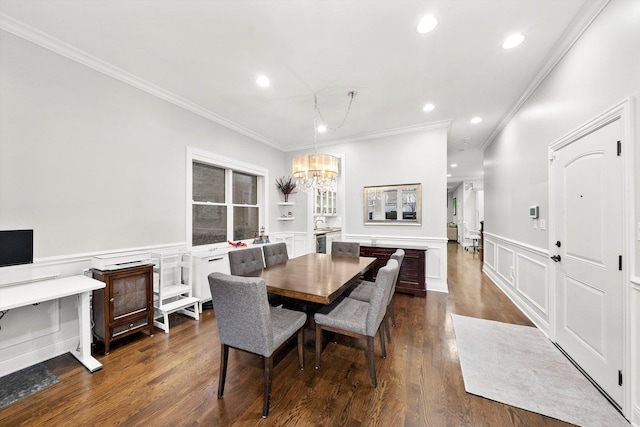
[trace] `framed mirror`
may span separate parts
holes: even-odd
[[[422,209],[421,198],[422,193],[421,184],[404,184],[402,185],[374,186],[364,187],[364,221],[365,225],[374,225],[378,224],[389,225],[421,225],[421,213]]]

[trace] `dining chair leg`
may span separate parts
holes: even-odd
[[[320,325],[316,324],[315,350],[315,369],[319,369],[320,365],[320,357],[322,349],[322,329]]]
[[[263,410],[262,417],[264,418],[268,417],[271,385],[273,366],[273,357],[269,356],[264,358],[264,389],[263,406]]]
[[[377,387],[377,382],[374,362],[373,349],[373,341],[374,337],[370,336],[367,336],[366,352],[371,379],[371,383],[373,387]]]
[[[395,311],[394,308],[393,299],[391,299],[391,301],[389,304],[389,309],[391,316],[391,323],[393,327],[396,327]]]
[[[297,341],[297,345],[299,361],[300,369],[304,371],[304,325],[298,332]]]
[[[386,334],[387,341],[390,345],[391,343],[390,328],[389,323],[389,319],[387,315],[385,314],[382,325]]]
[[[387,357],[386,350],[385,337],[384,328],[384,324],[381,324],[379,328],[378,327],[378,332],[380,340],[381,345],[382,357],[385,358]]]
[[[226,344],[221,344],[220,368],[219,375],[218,394],[218,398],[223,398],[224,389],[226,378],[227,365],[228,359],[229,348]]]

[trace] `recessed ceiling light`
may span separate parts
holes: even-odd
[[[320,133],[325,133],[327,130],[327,126],[325,124],[321,124],[317,126],[317,132]]]
[[[453,169],[454,168],[458,166],[458,165],[454,163],[450,165]]]
[[[427,15],[422,18],[416,28],[417,32],[421,34],[425,34],[430,32],[435,29],[438,23],[437,19],[431,15]]]
[[[451,174],[447,174],[446,177],[451,177],[452,175]]]
[[[502,48],[506,49],[510,49],[519,45],[524,41],[525,37],[524,35],[520,34],[512,34],[506,38],[502,45]]]
[[[483,119],[479,117],[475,117],[470,120],[470,123],[475,124],[480,123],[482,120]]]
[[[428,103],[429,104],[425,104],[423,108],[423,111],[428,112],[433,111],[435,108],[434,104]]]
[[[261,87],[267,87],[270,85],[270,81],[269,80],[266,76],[262,75],[256,79],[256,84]]]

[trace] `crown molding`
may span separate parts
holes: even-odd
[[[485,141],[480,148],[483,152],[489,145],[491,145],[500,133],[537,89],[540,85],[559,63],[608,4],[610,0],[586,1],[580,12],[568,27],[555,45],[545,63],[521,96],[502,117],[497,125]]]
[[[321,147],[324,147],[341,144],[357,142],[393,136],[415,133],[431,130],[442,129],[447,129],[447,135],[453,120],[444,120],[440,121],[411,126],[395,128],[371,133],[356,137],[332,140],[316,144]],[[309,149],[313,149],[314,145],[311,144],[306,146],[297,146],[293,148],[284,149],[285,152],[291,152]]]
[[[28,25],[10,16],[0,12],[0,28],[12,34],[95,70],[175,105],[252,139],[256,141],[277,149],[283,152],[283,147],[275,142],[256,133],[238,124],[185,99],[154,84],[104,61]]]

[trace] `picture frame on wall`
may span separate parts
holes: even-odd
[[[455,197],[454,197],[452,201],[452,205],[453,209],[452,212],[455,217],[456,214],[456,207],[457,201]]]

